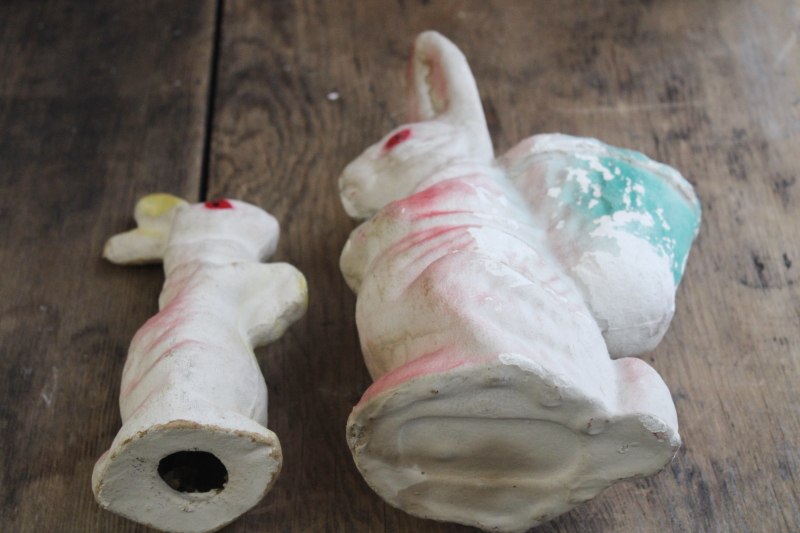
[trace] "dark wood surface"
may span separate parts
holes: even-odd
[[[543,0],[539,2],[470,0],[331,1],[189,0],[121,2],[14,1],[0,3],[0,456],[0,532],[142,532],[150,530],[98,508],[90,491],[91,468],[119,430],[118,383],[131,336],[154,312],[162,278],[160,267],[120,268],[99,259],[104,240],[129,226],[136,198],[161,190],[193,200],[226,196],[263,206],[282,222],[282,241],[275,260],[292,262],[306,274],[310,291],[309,313],[278,342],[257,352],[270,393],[269,425],[282,441],[285,465],[276,486],[259,505],[223,532],[468,532],[471,528],[416,519],[383,503],[364,483],[354,466],[343,435],[347,415],[371,381],[361,359],[353,316],[355,299],[338,273],[338,255],[353,225],[339,205],[335,180],[346,163],[404,118],[403,72],[411,39],[421,30],[437,29],[462,47],[476,75],[498,155],[531,133],[560,131],[638,150],[679,169],[693,184],[702,202],[704,221],[679,292],[677,314],[661,346],[646,358],[664,377],[676,401],[684,444],[671,466],[654,478],[618,484],[594,500],[535,530],[541,532],[797,532],[800,526],[800,185],[800,4],[791,0]]]

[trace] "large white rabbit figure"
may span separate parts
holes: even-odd
[[[526,140],[499,161],[495,159],[478,92],[466,59],[456,46],[436,32],[425,32],[416,39],[408,74],[410,124],[397,128],[351,163],[340,177],[341,200],[350,216],[369,219],[353,231],[340,257],[343,275],[358,296],[356,318],[365,361],[374,380],[349,418],[347,436],[356,464],[372,488],[391,504],[418,516],[473,525],[491,531],[522,532],[589,499],[616,481],[655,474],[669,462],[680,445],[676,413],[669,391],[657,372],[638,358],[622,357],[653,348],[672,317],[675,286],[700,218],[691,187],[676,172],[632,152],[620,151],[593,140],[551,135]],[[650,184],[667,197],[656,208],[644,188]],[[614,294],[626,277],[637,294]],[[598,216],[593,201],[607,209]]]
[[[216,531],[258,503],[275,482],[282,465],[282,454],[277,436],[267,428],[267,389],[252,348],[272,342],[305,313],[307,302],[306,279],[295,267],[285,263],[261,263],[275,252],[279,235],[278,223],[271,215],[253,205],[229,199],[192,205],[174,196],[154,193],[137,202],[135,214],[138,228],[109,239],[103,257],[122,265],[163,261],[166,278],[159,300],[159,311],[133,337],[123,372],[120,396],[122,428],[95,466],[91,485],[101,507],[164,531],[186,533]]]

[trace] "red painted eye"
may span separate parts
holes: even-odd
[[[385,147],[388,151],[402,142],[408,139],[411,135],[411,129],[406,129],[400,131],[394,135],[386,142]]]
[[[205,207],[209,209],[232,209],[233,207],[231,203],[224,199],[219,200],[211,201],[204,203]]]

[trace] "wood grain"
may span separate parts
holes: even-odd
[[[426,28],[443,32],[463,49],[475,73],[498,155],[533,133],[560,131],[638,150],[679,169],[693,184],[702,202],[704,221],[679,292],[677,314],[663,343],[645,358],[663,375],[676,401],[684,444],[674,462],[655,478],[619,484],[585,505],[539,528],[537,532],[800,532],[800,194],[800,6],[795,0],[544,0],[536,2],[489,0],[272,0],[162,1],[87,3],[3,1],[0,16],[0,282],[0,531],[127,532],[150,530],[99,509],[92,498],[89,479],[94,460],[108,447],[120,424],[117,399],[122,364],[133,332],[154,312],[162,275],[159,267],[120,269],[98,259],[105,238],[129,227],[136,198],[159,189],[194,200],[205,194],[204,168],[208,168],[207,196],[239,198],[269,209],[282,223],[282,241],[275,259],[296,264],[310,281],[310,312],[279,341],[258,353],[270,392],[269,425],[282,441],[286,462],[276,486],[259,505],[223,532],[456,533],[475,529],[414,518],[383,503],[357,473],[344,438],[346,416],[370,382],[361,357],[354,321],[354,298],[338,273],[338,255],[353,225],[339,204],[336,180],[344,165],[404,119],[403,74],[412,38]],[[203,162],[205,134],[211,134],[207,162]],[[216,22],[221,32],[213,64]],[[213,107],[206,101],[215,79]]]
[[[163,275],[159,267],[122,269],[100,259],[105,239],[131,226],[133,207],[138,197],[159,190],[196,199],[199,192],[211,52],[214,40],[215,3],[206,1],[162,1],[78,3],[60,0],[45,2],[3,2],[0,6],[0,211],[0,434],[0,532],[146,531],[143,527],[100,509],[92,496],[90,478],[94,462],[107,448],[120,426],[118,399],[121,370],[132,334],[156,311],[156,300]]]
[[[537,529],[542,532],[591,531],[800,531],[798,500],[798,362],[798,197],[794,185],[800,164],[800,85],[797,38],[800,9],[793,2],[593,1],[496,2],[472,1],[329,2],[232,0],[225,2],[209,181],[212,195],[240,197],[264,206],[283,221],[283,241],[277,257],[294,263],[308,276],[311,298],[308,316],[282,341],[262,352],[262,363],[270,390],[270,424],[287,450],[284,470],[273,492],[244,520],[230,526],[229,531],[299,531],[458,532],[471,528],[416,519],[383,503],[363,482],[353,464],[342,433],[350,409],[369,382],[358,347],[354,321],[354,300],[338,274],[338,254],[354,224],[346,217],[337,199],[336,178],[344,165],[404,119],[403,74],[411,40],[420,30],[437,29],[455,41],[472,62],[498,154],[533,133],[559,131],[636,149],[680,169],[696,187],[704,208],[704,223],[679,294],[677,315],[664,343],[646,359],[656,367],[674,392],[685,444],[671,466],[655,478],[617,485],[589,503]]]

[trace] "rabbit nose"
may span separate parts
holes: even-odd
[[[347,187],[341,191],[341,199],[343,207],[349,216],[355,218],[360,218],[363,216],[356,204],[354,200],[357,197],[358,191],[355,187]]]
[[[344,201],[345,199],[352,200],[358,193],[358,189],[357,185],[352,182],[352,180],[345,179],[345,176],[343,175],[339,182],[339,190],[340,196]]]

